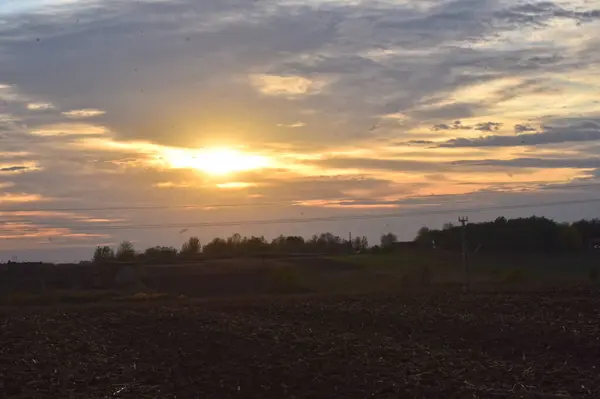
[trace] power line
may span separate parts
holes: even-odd
[[[515,205],[510,205],[482,207],[460,208],[412,212],[403,212],[376,214],[367,214],[302,218],[265,219],[242,221],[243,220],[219,222],[183,223],[163,224],[116,225],[94,226],[86,227],[82,226],[52,226],[52,228],[59,229],[67,229],[74,232],[85,232],[119,230],[135,230],[181,228],[222,227],[233,226],[285,224],[325,222],[352,220],[377,219],[440,215],[462,213],[522,209],[553,206],[578,205],[600,202],[600,198],[591,198],[593,199],[547,202],[540,202]],[[34,231],[40,229],[20,229],[27,231]],[[0,230],[7,230],[7,226],[3,226]]]
[[[277,205],[302,206],[303,203],[313,201],[304,199],[296,199],[298,200],[271,201],[247,203],[203,204],[171,205],[152,205],[130,206],[87,207],[81,208],[66,207],[44,208],[8,208],[0,209],[0,213],[40,212],[80,212],[103,211],[132,211],[137,210],[141,211],[148,210],[167,210],[171,209],[175,210],[192,209],[221,208],[258,207],[263,207]],[[551,183],[535,187],[542,190],[558,190],[574,188],[578,188],[595,187],[600,186],[600,183],[594,183],[575,185],[562,186]],[[335,202],[353,202],[358,199],[349,197],[347,198],[336,198]],[[435,195],[430,196],[435,198]],[[398,205],[403,205],[399,202]]]
[[[113,211],[152,210],[185,209],[223,208],[244,207],[254,207],[278,205],[286,205],[295,206],[300,205],[304,200],[289,200],[287,201],[257,202],[244,204],[240,203],[236,204],[224,204],[170,205],[127,206],[101,207],[77,208],[32,208],[20,209],[14,208],[0,209],[0,213],[38,212],[78,212],[101,211]],[[350,200],[348,199],[343,199],[339,201]]]

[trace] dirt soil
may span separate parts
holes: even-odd
[[[0,397],[29,398],[332,398],[401,398],[600,397],[600,292],[571,290],[518,294],[445,294],[319,298],[264,299],[249,301],[192,301],[146,304],[123,304],[53,309],[7,309],[0,314]]]

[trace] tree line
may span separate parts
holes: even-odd
[[[190,237],[182,246],[180,250],[173,247],[158,246],[149,248],[142,252],[137,252],[131,242],[125,240],[117,247],[116,251],[107,246],[96,247],[92,261],[98,263],[113,261],[170,261],[192,259],[202,256],[211,257],[240,256],[271,253],[280,254],[343,254],[353,252],[368,251],[372,248],[365,236],[355,237],[352,241],[343,239],[339,236],[328,232],[315,235],[308,239],[300,236],[280,236],[268,242],[263,236],[256,236],[246,237],[236,233],[226,238],[216,238],[202,246],[198,237]],[[398,240],[394,237],[393,242]]]
[[[582,220],[571,223],[560,223],[548,218],[532,216],[533,217],[508,219],[500,216],[493,221],[478,223],[469,223],[466,227],[466,243],[468,251],[505,252],[573,252],[591,249],[600,238],[600,219]],[[427,246],[456,251],[461,250],[463,227],[447,222],[442,229],[431,229],[424,227],[420,229],[414,241],[421,246]]]
[[[378,244],[371,246],[365,236],[358,236],[351,240],[327,232],[313,235],[309,240],[299,236],[287,236],[281,235],[270,241],[261,236],[246,237],[236,233],[226,238],[215,238],[203,246],[197,237],[190,237],[179,250],[173,247],[155,246],[138,253],[131,242],[125,240],[114,250],[107,246],[96,248],[92,260],[97,263],[113,261],[173,261],[198,258],[199,256],[212,257],[241,256],[263,254],[322,254],[369,253],[389,252],[401,247],[396,234],[388,233],[381,236]],[[528,218],[507,219],[503,217],[499,217],[493,221],[478,223],[469,223],[466,227],[467,247],[469,251],[538,252],[573,252],[590,248],[597,239],[600,246],[600,219],[582,220],[572,223],[559,223],[547,218],[533,216]],[[412,247],[430,250],[437,249],[460,251],[462,246],[463,227],[447,223],[440,229],[421,228],[412,242]]]

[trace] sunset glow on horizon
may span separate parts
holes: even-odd
[[[166,163],[171,167],[176,169],[181,168],[187,168],[197,170],[213,176],[222,176],[240,172],[264,169],[268,167],[272,164],[269,158],[260,155],[248,154],[236,149],[226,148],[212,148],[199,150],[187,149],[166,149],[163,156]]]
[[[284,218],[341,216],[451,207],[461,204],[478,207],[592,198],[600,185],[600,28],[600,1],[441,0],[433,2],[403,1],[296,1],[226,2],[214,0],[115,2],[73,0],[28,0],[0,7],[0,208],[7,222],[39,226],[39,233],[60,231],[65,240],[40,243],[11,230],[11,245],[0,242],[0,249],[42,250],[60,245],[93,246],[97,242],[75,233],[107,233],[99,229],[117,224],[133,225]],[[203,239],[234,232],[267,236],[282,233],[309,235],[320,228],[346,232],[352,227],[342,221],[325,225],[288,225],[272,229],[254,226],[194,231]],[[366,234],[374,238],[391,230],[410,240],[422,225],[443,225],[450,216],[439,215],[393,222],[362,221]],[[112,230],[105,241],[136,240],[140,245],[177,242],[177,231]],[[575,208],[547,207],[525,211],[569,221],[599,214],[592,205]]]

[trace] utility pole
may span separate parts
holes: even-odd
[[[353,246],[352,238],[352,234],[353,233],[349,232],[349,244],[350,252],[352,253],[354,249]]]
[[[468,217],[459,217],[458,220],[462,226],[462,259],[463,267],[465,275],[465,290],[468,292],[470,289],[470,273],[467,261],[467,257],[466,234],[466,230],[468,222]]]

